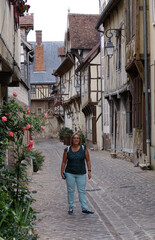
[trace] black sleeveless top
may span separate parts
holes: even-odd
[[[75,174],[86,174],[85,159],[85,154],[86,146],[80,146],[80,148],[77,152],[73,152],[71,148],[71,145],[68,152],[68,147],[63,150],[66,152],[67,152],[67,165],[65,171],[65,172]]]

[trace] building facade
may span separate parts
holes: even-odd
[[[20,50],[20,82],[17,87],[9,87],[8,90],[8,96],[10,96],[11,97],[13,92],[17,92],[17,96],[16,100],[21,106],[25,107],[30,108],[30,65],[34,60],[34,50],[32,46],[28,41],[27,43],[27,36],[30,30],[33,30],[34,22],[33,14],[27,14],[24,16],[20,17],[19,21],[20,33],[21,37]]]
[[[97,115],[92,116],[88,119],[84,113],[83,109],[84,107],[81,103],[83,91],[87,90],[86,96],[90,87],[90,81],[85,81],[85,90],[83,88],[83,80],[81,77],[81,73],[80,68],[83,64],[91,50],[99,43],[99,34],[95,31],[94,27],[98,17],[98,15],[84,14],[73,14],[69,13],[68,15],[67,30],[65,34],[64,53],[63,60],[60,66],[55,71],[54,75],[60,78],[60,93],[62,97],[62,105],[64,109],[64,125],[70,128],[74,131],[82,130],[85,135],[88,143],[90,139],[91,144],[97,144],[96,128],[96,124],[95,120]],[[100,77],[100,72],[98,72],[98,77]],[[92,73],[96,72],[91,70],[91,74]],[[96,61],[100,61],[99,57]],[[89,77],[87,71],[87,78]],[[92,135],[92,128],[94,129]],[[94,95],[96,92],[94,89]],[[100,63],[95,63],[96,65]],[[100,69],[97,70],[100,71]]]
[[[7,100],[8,95],[8,91],[7,87],[10,86],[18,86],[20,81],[20,32],[18,22],[16,22],[16,17],[14,13],[14,7],[9,0],[3,0],[1,1],[0,14],[0,104],[3,104],[3,100]]]
[[[150,77],[151,95],[151,164],[154,169],[155,169],[155,134],[154,136],[155,128],[155,48],[154,44],[155,34],[155,1],[151,0],[149,2],[149,7],[150,11],[149,12],[150,22],[150,26],[147,27],[150,27],[150,43],[149,41],[150,47]]]
[[[48,118],[46,121],[46,126],[45,130],[44,137],[57,137],[59,128],[58,123],[55,117],[54,116],[54,99],[52,95],[53,87],[54,82],[55,84],[55,79],[53,75],[52,74],[52,70],[57,67],[60,63],[60,61],[58,58],[58,46],[64,45],[63,44],[63,42],[42,42],[42,31],[38,30],[37,32],[36,30],[36,42],[31,42],[35,52],[34,60],[33,64],[31,64],[30,69],[30,73],[31,95],[31,111],[37,115],[48,113]]]
[[[82,62],[75,71],[76,74],[80,76],[81,84],[81,107],[85,117],[85,134],[87,141],[87,145],[92,148],[97,149],[101,149],[101,120],[100,122],[101,116],[101,80],[100,73],[101,75],[100,64],[100,43],[98,43],[88,54],[82,61]]]
[[[104,65],[107,66],[104,70],[104,97],[108,100],[110,107],[110,123],[111,145],[113,153],[117,153],[118,156],[123,158],[127,157],[134,161],[138,161],[142,163],[148,162],[147,156],[146,125],[145,116],[146,118],[145,103],[145,96],[144,63],[144,40],[143,35],[144,31],[142,23],[143,19],[143,1],[122,1],[118,0],[114,1],[110,0],[102,12],[96,25],[97,30],[100,26],[104,26],[104,35],[105,49],[107,50],[108,44],[112,43],[114,51],[111,55],[107,52],[104,53]],[[148,7],[146,7],[147,11],[148,13]]]

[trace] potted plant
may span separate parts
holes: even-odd
[[[82,131],[80,130],[79,132],[81,141],[81,145],[85,145],[86,144],[85,137]]]
[[[70,146],[71,137],[73,133],[73,130],[69,128],[65,128],[64,135],[64,144],[68,146],[69,144]]]
[[[60,142],[63,142],[64,140],[64,136],[65,128],[61,128],[59,131],[59,136]]]

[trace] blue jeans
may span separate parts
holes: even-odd
[[[86,174],[81,175],[77,174],[66,173],[66,179],[68,194],[68,200],[69,208],[74,208],[74,198],[75,186],[76,183],[77,187],[78,193],[79,195],[79,199],[81,206],[82,210],[88,210],[88,206],[87,205],[85,193],[86,179]]]

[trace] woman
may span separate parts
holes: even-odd
[[[74,133],[71,138],[71,146],[66,148],[65,148],[63,156],[63,158],[61,166],[61,175],[64,180],[66,176],[67,187],[68,193],[69,214],[73,214],[74,205],[74,201],[75,183],[77,186],[79,196],[79,200],[81,204],[82,212],[82,213],[89,214],[93,214],[93,212],[89,211],[88,208],[86,200],[85,192],[86,180],[86,173],[85,160],[86,160],[88,171],[88,177],[90,180],[91,176],[91,164],[88,150],[85,146],[81,145],[81,141],[80,136],[78,133]],[[64,172],[65,169],[65,174]]]

